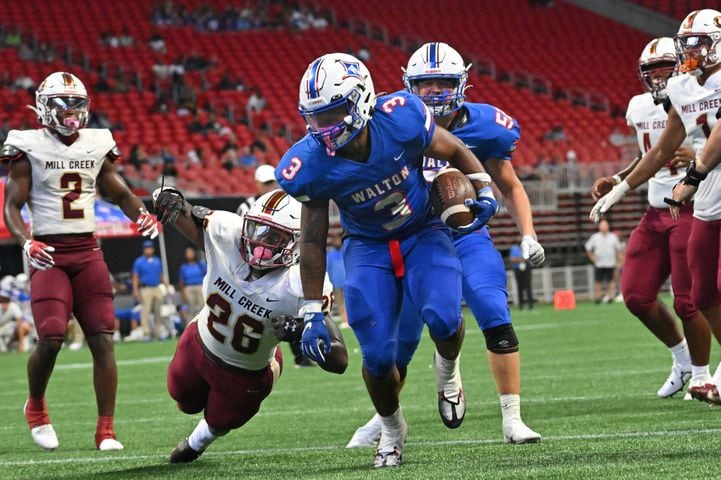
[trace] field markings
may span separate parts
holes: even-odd
[[[676,430],[641,432],[627,432],[588,434],[545,436],[543,442],[554,441],[600,440],[653,437],[672,436],[678,436],[721,433],[721,428],[708,428],[690,431],[686,430]],[[20,460],[0,461],[0,466],[27,466],[53,464],[114,462],[155,459],[167,462],[167,454],[158,454],[154,455],[118,455],[99,457],[80,457],[40,460]],[[204,457],[255,455],[271,455],[308,452],[320,452],[337,450],[341,451],[346,449],[341,445],[328,445],[324,446],[298,447],[217,451],[204,452]],[[423,447],[502,444],[497,438],[484,438],[482,439],[465,439],[441,441],[428,441],[406,442],[407,447]]]

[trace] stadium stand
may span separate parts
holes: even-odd
[[[706,8],[718,8],[718,1],[710,0],[629,0],[632,2],[654,11],[681,20],[691,11]]]

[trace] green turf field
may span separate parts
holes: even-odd
[[[666,401],[656,398],[655,391],[665,379],[671,363],[670,354],[619,304],[603,306],[582,303],[576,311],[556,312],[549,307],[514,313],[523,359],[523,411],[526,422],[545,437],[540,444],[515,446],[502,444],[498,402],[486,363],[483,337],[473,323],[469,325],[461,365],[469,409],[464,424],[454,432],[443,427],[437,413],[431,342],[425,338],[411,365],[402,403],[410,428],[403,467],[376,472],[372,469],[373,449],[343,449],[355,429],[374,413],[360,377],[360,355],[352,333],[345,333],[351,356],[349,369],[344,376],[329,375],[317,368],[298,370],[287,364],[277,390],[266,400],[259,415],[245,427],[217,440],[199,460],[189,465],[169,465],[166,458],[174,446],[191,431],[198,419],[178,412],[166,391],[165,371],[175,346],[174,342],[117,345],[120,379],[115,429],[126,448],[122,452],[102,453],[94,449],[95,410],[89,351],[62,351],[47,394],[51,416],[61,444],[55,452],[44,452],[34,446],[20,409],[26,397],[25,354],[0,354],[0,478],[195,478],[284,479],[317,478],[685,478],[705,476],[709,466],[717,467],[721,412],[698,402],[683,402],[680,396]],[[712,366],[718,364],[718,349],[713,349]]]

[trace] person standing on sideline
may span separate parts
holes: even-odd
[[[188,306],[189,319],[191,320],[198,314],[205,304],[202,292],[203,279],[206,273],[207,268],[205,260],[199,257],[198,252],[192,246],[185,249],[185,262],[181,265],[179,273],[179,285],[182,297],[183,303]]]
[[[520,245],[514,245],[509,252],[509,258],[511,262],[517,286],[519,302],[519,309],[523,309],[524,303],[529,309],[533,308],[535,301],[533,297],[532,284],[532,273],[531,266],[523,256]]]
[[[141,305],[141,326],[144,337],[148,339],[151,335],[150,324],[151,309],[154,315],[154,330],[152,336],[160,339],[160,327],[162,319],[161,307],[164,299],[164,294],[161,284],[167,285],[167,279],[164,278],[161,259],[155,255],[155,246],[153,241],[147,240],[143,242],[143,255],[137,258],[133,264],[132,273],[133,296]],[[169,333],[172,336],[172,330],[168,329]]]
[[[256,168],[254,176],[256,189],[256,192],[254,196],[246,198],[239,206],[236,213],[241,216],[245,214],[260,196],[276,189],[280,188],[275,178],[274,169],[271,165],[261,165]]]
[[[617,236],[611,232],[607,220],[601,220],[598,225],[599,231],[593,234],[585,244],[585,249],[589,258],[594,265],[594,299],[597,304],[602,302],[609,303],[614,298],[615,288],[614,274],[619,261],[620,254],[622,246]],[[602,289],[602,284],[605,284],[605,295],[601,297]]]

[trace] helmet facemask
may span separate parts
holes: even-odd
[[[677,64],[675,60],[657,60],[641,64],[639,67],[639,78],[646,91],[651,94],[656,101],[663,101],[667,96],[666,88],[668,79],[676,73],[677,69]]]
[[[258,270],[265,270],[291,266],[298,262],[299,257],[298,244],[299,232],[264,218],[246,214],[243,223],[240,252],[243,259],[251,268]]]
[[[705,69],[717,65],[721,60],[717,50],[718,44],[721,39],[721,33],[708,34],[704,33],[700,34],[690,33],[688,34],[678,35],[674,38],[677,53],[679,57],[679,68],[680,72],[696,76],[703,74]]]
[[[408,91],[419,97],[423,102],[432,112],[435,118],[449,115],[461,108],[465,99],[465,90],[468,88],[467,83],[467,72],[457,75],[427,75],[410,78],[404,74],[404,82]],[[421,95],[420,90],[423,82],[428,80],[435,80],[439,82],[453,82],[450,86],[442,89],[442,93]]]
[[[89,106],[90,101],[88,97],[77,95],[37,95],[35,110],[39,117],[40,122],[45,126],[54,130],[64,136],[70,136],[74,134],[79,130],[87,125]]]
[[[334,155],[336,151],[346,145],[362,130],[366,122],[357,106],[362,94],[362,86],[360,85],[351,90],[346,97],[342,97],[321,108],[312,110],[300,110],[306,122],[308,130],[313,138],[321,145],[325,146],[329,155]]]

